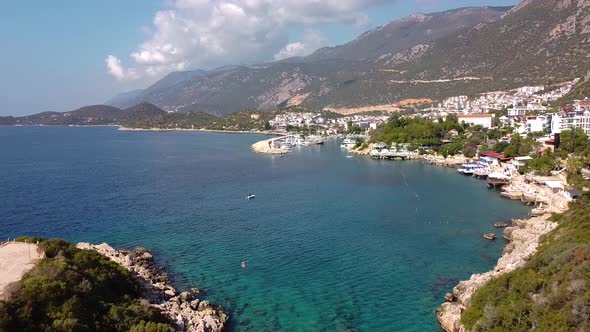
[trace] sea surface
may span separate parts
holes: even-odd
[[[35,235],[96,243],[107,242],[118,248],[146,247],[156,255],[158,263],[167,267],[180,288],[195,286],[206,291],[206,300],[225,306],[231,317],[230,331],[439,331],[434,311],[457,281],[493,267],[504,245],[501,237],[494,242],[483,240],[482,233],[494,231],[492,225],[495,221],[526,217],[529,209],[516,202],[501,199],[496,192],[487,190],[483,181],[460,175],[455,170],[408,161],[378,161],[356,156],[348,158],[335,139],[322,146],[302,147],[283,157],[262,156],[250,152],[249,145],[266,137],[259,135],[188,132],[127,132],[108,128],[26,127],[0,127],[0,238]],[[248,202],[244,197],[251,191],[257,198]]]

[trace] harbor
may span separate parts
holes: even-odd
[[[324,144],[324,138],[320,136],[311,136],[303,137],[302,135],[294,134],[290,134],[261,141],[254,143],[251,147],[253,151],[260,154],[275,155],[284,155],[290,152],[295,147],[318,145]]]

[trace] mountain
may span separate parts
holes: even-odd
[[[243,109],[271,110],[281,107],[300,105],[312,108],[345,108],[378,105],[389,105],[408,99],[428,98],[435,100],[457,95],[471,95],[488,91],[512,89],[526,85],[547,85],[590,76],[590,0],[525,0],[513,8],[503,7],[472,7],[431,14],[415,14],[368,31],[349,43],[335,47],[321,49],[306,57],[293,58],[271,63],[248,66],[231,66],[208,72],[203,71],[174,73],[153,85],[125,104],[114,105],[124,107],[144,101],[152,103],[168,111],[181,112],[201,111],[219,116]],[[586,88],[574,90],[580,94],[586,92]],[[588,79],[580,84],[589,85]]]
[[[374,61],[380,58],[384,59],[403,51],[419,45],[427,46],[437,40],[459,30],[479,24],[492,22],[497,20],[512,7],[470,7],[426,15],[418,13],[402,19],[391,22],[366,32],[351,42],[340,46],[322,48],[306,57],[305,61],[343,60],[352,61]]]
[[[194,71],[172,72],[170,73],[146,89],[142,90],[136,90],[120,94],[104,103],[107,105],[123,108],[127,108],[149,99],[154,100],[157,104],[157,101],[163,98],[162,95],[165,95],[167,90],[173,90],[176,88],[181,88],[179,85],[204,75],[208,72],[201,70],[192,70]]]
[[[147,103],[142,103],[124,110],[114,107],[106,105],[98,105],[86,106],[70,112],[44,112],[28,116],[20,117],[8,117],[0,118],[0,124],[15,125],[121,125],[132,121],[136,121],[161,115],[167,114],[166,112],[154,105]]]
[[[168,111],[182,112],[193,111],[202,111],[217,115],[228,114],[245,108],[274,109],[278,106],[289,106],[301,104],[312,107],[365,105],[391,103],[396,100],[380,92],[373,92],[373,85],[380,85],[379,90],[389,88],[387,75],[375,69],[385,64],[411,59],[427,50],[439,39],[478,24],[485,24],[498,20],[509,11],[509,7],[472,7],[431,14],[418,14],[386,24],[363,34],[350,43],[332,48],[321,49],[307,57],[288,59],[272,63],[249,66],[231,66],[208,72],[201,71],[173,73],[140,93],[122,103],[120,98],[113,99],[107,103],[119,107],[124,107],[144,101],[152,103]],[[406,57],[402,52],[410,52]]]
[[[142,89],[137,89],[139,90],[135,90],[122,93],[119,94],[105,102],[105,105],[114,106],[118,105],[118,107],[127,107],[125,106],[120,106],[123,105],[127,105],[139,97],[144,90]]]
[[[429,84],[435,87],[423,90],[440,95],[461,91],[467,94],[490,90],[512,88],[529,84],[547,84],[561,82],[578,77],[585,77],[590,65],[590,0],[567,1],[543,0],[528,0],[523,2],[498,21],[485,24],[480,24],[460,32],[440,39],[420,57],[396,66],[397,73],[391,75],[391,79],[396,81],[419,80],[425,81],[438,80],[456,80],[450,84]]]

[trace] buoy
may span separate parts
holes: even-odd
[[[245,269],[246,269],[246,264],[243,260],[241,263],[242,268]]]

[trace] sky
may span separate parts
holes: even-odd
[[[51,1],[11,0],[3,2],[0,14],[0,41],[3,50],[0,54],[0,115],[20,116],[46,111],[70,111],[82,106],[103,103],[118,93],[146,87],[171,71],[197,69],[210,69],[225,65],[257,63],[276,60],[292,56],[304,56],[321,47],[344,44],[369,29],[417,12],[428,13],[468,6],[514,6],[519,0],[109,0],[91,1],[69,0]]]

